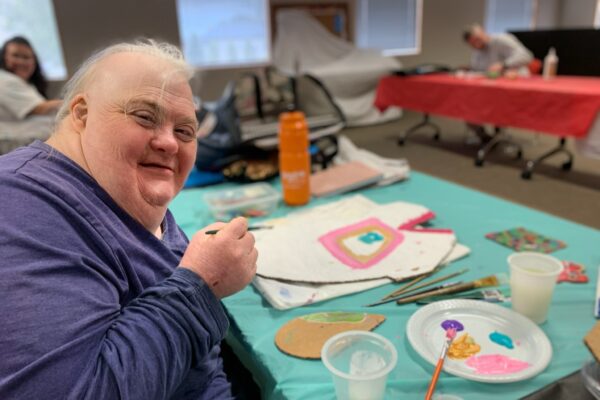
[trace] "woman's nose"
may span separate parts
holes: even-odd
[[[171,154],[176,154],[179,148],[179,143],[176,137],[172,127],[162,126],[164,127],[157,128],[153,137],[150,143],[153,149]]]

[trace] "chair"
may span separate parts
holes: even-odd
[[[208,135],[198,139],[198,149],[195,165],[199,171],[220,171],[232,163],[249,156],[267,156],[271,150],[277,150],[278,143],[279,114],[284,111],[295,109],[305,113],[309,131],[309,139],[312,144],[319,141],[320,147],[316,146],[315,161],[324,167],[331,161],[330,148],[337,148],[337,142],[334,135],[345,127],[346,122],[343,113],[333,101],[331,95],[318,79],[307,74],[294,78],[284,77],[284,86],[274,89],[276,92],[289,91],[289,93],[279,93],[273,98],[264,94],[258,76],[251,74],[245,74],[240,79],[228,82],[219,101],[204,103],[196,113],[201,126],[207,125]],[[239,97],[241,97],[239,85],[248,78],[251,82],[251,93],[245,93],[254,99],[254,110],[240,110]],[[274,72],[270,71],[270,79],[275,80]]]
[[[334,135],[346,126],[346,122],[344,114],[333,100],[332,96],[326,87],[321,83],[319,79],[309,74],[303,74],[296,77],[286,77],[282,75],[277,76],[278,80],[286,82],[274,90],[280,92],[273,100],[264,94],[255,97],[263,101],[256,104],[256,114],[253,119],[247,117],[240,123],[242,143],[251,144],[263,149],[272,149],[278,146],[278,119],[281,112],[294,109],[304,112],[309,129],[309,138],[311,142],[329,135]],[[276,78],[277,72],[271,69],[267,71],[268,80],[272,82]],[[261,87],[257,85],[256,90],[263,91]],[[280,93],[287,90],[289,93]]]

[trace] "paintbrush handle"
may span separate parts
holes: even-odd
[[[437,278],[432,280],[428,282],[424,282],[411,288],[411,289],[405,292],[411,292],[443,281],[453,278],[462,274],[468,271],[468,269],[464,269],[459,271]]]
[[[423,298],[434,296],[449,294],[457,293],[470,290],[476,287],[474,282],[465,283],[456,285],[446,288],[430,291],[420,294],[410,296],[397,300],[397,304],[403,304],[410,303]]]
[[[435,388],[445,361],[445,357],[448,345],[446,344],[442,353],[443,353],[439,359],[436,365],[432,378],[425,397],[425,400],[431,400],[432,397],[435,391]]]
[[[433,274],[431,273],[427,273],[425,274],[420,276],[414,279],[393,292],[382,298],[382,301],[387,300],[400,295],[419,282],[431,276]]]
[[[404,304],[416,301],[417,300],[435,295],[441,295],[450,294],[467,291],[476,288],[494,286],[498,285],[498,278],[494,275],[487,277],[470,282],[432,291],[418,295],[408,296],[410,297],[403,298],[397,301],[397,304]]]
[[[253,226],[249,226],[247,229],[247,231],[253,231],[265,229],[272,229],[272,226],[255,225]],[[209,230],[205,231],[205,234],[208,235],[213,235],[219,232],[219,229],[212,229],[214,230]]]
[[[415,286],[416,284],[425,279],[431,277],[434,273],[439,271],[440,269],[435,270],[431,272],[420,276],[412,281],[408,284],[402,287],[382,298],[382,301],[396,297],[397,297],[401,294],[406,294],[415,290],[423,288],[442,281],[450,279],[454,277],[462,274],[468,271],[468,268],[456,272],[442,276],[432,280],[428,282],[424,282],[419,284]]]

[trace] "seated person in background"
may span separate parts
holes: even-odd
[[[533,54],[526,48],[522,45],[514,35],[507,33],[492,36],[486,33],[484,29],[479,25],[475,24],[465,31],[463,35],[464,40],[474,49],[470,66],[472,70],[497,74],[502,74],[511,71],[523,70],[526,74],[528,64],[533,60]]]
[[[189,81],[193,73],[176,47],[151,41],[114,45],[88,59],[67,84],[64,103],[57,115],[57,127],[47,142],[38,142],[0,157],[0,197],[4,201],[0,213],[0,296],[0,355],[0,398],[61,399],[217,399],[232,397],[222,366],[220,343],[228,328],[228,320],[220,299],[244,288],[256,273],[257,250],[244,218],[237,218],[228,223],[215,223],[205,229],[220,229],[214,236],[199,230],[189,242],[166,207],[181,189],[195,159],[198,124]]]
[[[59,108],[62,102],[56,99],[48,100],[46,94],[47,82],[43,74],[37,57],[31,45],[25,38],[17,36],[5,42],[0,51],[0,88],[0,121],[4,122],[19,121],[30,115],[38,115],[51,114]]]
[[[485,72],[492,76],[506,75],[514,77],[518,74],[528,75],[528,65],[533,59],[533,54],[521,44],[514,35],[507,33],[492,36],[486,33],[480,25],[474,24],[464,32],[463,38],[474,50],[472,55],[470,68],[474,71]],[[488,142],[493,136],[486,131],[484,126],[467,122],[467,125],[479,138],[482,143]]]

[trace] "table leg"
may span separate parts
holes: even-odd
[[[440,129],[437,125],[430,121],[429,114],[423,114],[423,120],[417,124],[413,126],[400,135],[397,142],[400,146],[404,145],[406,140],[408,136],[423,127],[428,126],[432,127],[434,131],[433,139],[437,141],[440,137]]]
[[[563,153],[567,155],[568,159],[565,163],[562,164],[561,168],[566,171],[570,170],[572,167],[574,155],[570,151],[565,148],[566,138],[562,137],[559,141],[559,145],[548,152],[533,160],[527,161],[526,165],[521,174],[522,179],[531,179],[532,174],[535,167],[544,160],[554,155],[559,153]]]
[[[501,144],[505,144],[517,147],[516,159],[520,159],[522,156],[522,149],[520,145],[511,140],[506,132],[502,128],[496,127],[494,129],[494,134],[488,142],[486,143],[478,150],[475,161],[475,165],[480,167],[484,165],[485,158],[497,145]]]

